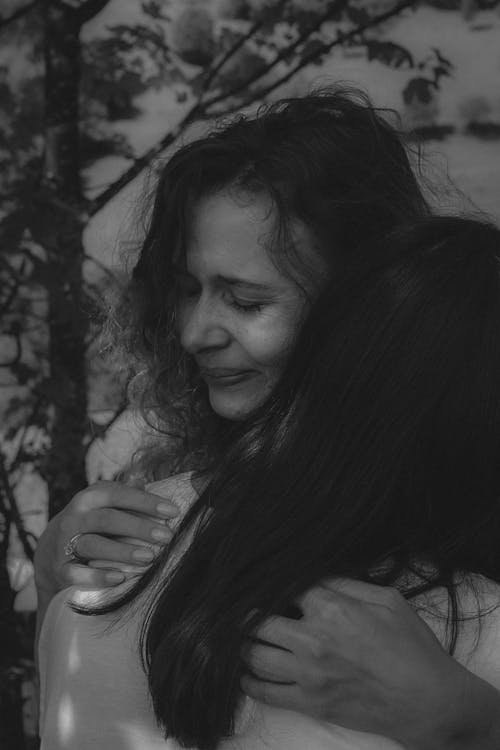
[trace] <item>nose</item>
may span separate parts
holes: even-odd
[[[229,344],[231,336],[219,311],[216,302],[205,299],[201,294],[195,301],[182,306],[179,312],[179,330],[181,346],[188,354],[194,355],[206,349],[217,348],[223,348]]]

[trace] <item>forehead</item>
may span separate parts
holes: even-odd
[[[244,277],[254,281],[285,285],[292,283],[291,278],[274,262],[272,249],[276,218],[270,199],[265,196],[250,195],[241,191],[223,191],[200,199],[194,204],[186,240],[186,265],[189,272],[199,277],[215,275]],[[318,263],[318,252],[315,248],[312,235],[304,225],[296,221],[292,226],[294,249],[308,263]]]
[[[186,253],[186,264],[191,273],[224,273],[237,271],[241,274],[257,274],[272,277],[281,276],[272,261],[267,248],[273,226],[273,215],[269,202],[259,198],[238,199],[227,192],[223,192],[201,198],[193,207],[191,219],[187,234]]]

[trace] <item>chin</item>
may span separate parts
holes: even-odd
[[[213,411],[221,417],[233,421],[241,421],[248,417],[260,404],[260,402],[253,403],[249,403],[247,399],[233,399],[226,397],[209,394],[210,405]]]

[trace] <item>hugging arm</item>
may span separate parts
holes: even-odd
[[[410,750],[496,750],[500,747],[500,693],[493,686],[471,673],[446,653],[431,630],[396,590],[354,581],[326,582],[307,593],[299,603],[304,615],[300,621],[279,617],[268,619],[256,634],[258,641],[251,641],[245,655],[247,671],[242,681],[242,690],[255,699],[275,706],[298,711],[345,727],[372,732],[391,738]]]
[[[100,588],[109,587],[121,582],[130,574],[140,573],[153,558],[163,544],[172,537],[168,522],[179,514],[177,506],[170,500],[139,488],[125,485],[117,482],[103,481],[90,486],[75,495],[61,512],[51,519],[39,540],[35,554],[35,579],[38,601],[35,649],[36,653],[39,634],[46,610],[53,596],[61,589],[73,585],[83,588]],[[72,558],[65,553],[65,545],[78,534],[76,551],[79,559]]]

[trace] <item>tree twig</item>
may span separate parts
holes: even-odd
[[[180,121],[173,130],[169,131],[161,140],[140,157],[134,160],[132,164],[116,181],[112,183],[94,199],[90,202],[88,212],[90,218],[100,210],[138,175],[145,168],[170,145],[173,143],[183,130],[201,114],[202,110],[200,110],[199,105],[195,104]]]
[[[33,1],[15,11],[10,15],[5,17],[0,17],[0,30],[4,29],[5,27],[27,14],[32,10],[39,4],[39,0],[33,0]]]
[[[44,396],[38,395],[32,408],[31,413],[27,419],[24,422],[18,448],[8,467],[8,471],[11,472],[18,468],[20,461],[20,457],[24,446],[24,442],[28,428],[31,426],[37,414],[40,407],[44,400]]]
[[[22,275],[25,269],[26,262],[24,259],[21,264],[21,268],[16,273],[17,278],[13,286],[9,291],[6,299],[0,308],[0,321],[8,311],[18,293],[21,283]]]
[[[9,476],[6,467],[4,454],[0,450],[0,481],[3,487],[4,495],[7,502],[11,518],[14,523],[27,558],[32,562],[34,558],[34,550],[29,540],[34,536],[25,530],[22,519],[13,490],[11,486]]]
[[[348,0],[336,0],[330,4],[328,8],[314,23],[298,36],[296,40],[283,49],[271,60],[264,66],[243,82],[241,82],[228,91],[222,93],[214,96],[205,101],[205,107],[207,108],[221,101],[232,97],[245,90],[254,83],[265,76],[281,62],[286,59],[289,55],[295,52],[299,46],[309,39],[312,34],[319,30],[324,23],[341,10],[348,4]]]
[[[226,52],[216,63],[215,66],[207,71],[207,75],[203,82],[199,100],[201,103],[201,98],[208,89],[217,74],[232,57],[259,31],[263,24],[263,17],[258,17],[252,25],[246,34],[242,35]],[[277,15],[288,4],[289,0],[281,0],[273,10]]]
[[[92,444],[98,439],[102,439],[108,431],[118,420],[126,410],[128,406],[128,401],[124,398],[111,418],[107,422],[102,425],[93,421],[90,422],[90,428],[92,433],[86,445],[86,449],[87,453]]]
[[[319,58],[332,48],[397,15],[405,9],[415,6],[419,0],[403,0],[389,10],[374,17],[367,22],[344,34],[338,34],[333,42],[319,46],[309,54],[304,56],[300,62],[273,84],[254,93],[251,98],[239,103],[231,108],[209,113],[207,107],[224,100],[233,95],[235,90],[218,95],[207,101],[197,102],[191,107],[174,129],[165,134],[161,140],[144,154],[133,161],[132,165],[115,181],[90,202],[88,213],[90,218],[100,210],[126,186],[164,150],[173,143],[183,130],[192,122],[203,117],[211,117],[226,114],[230,114],[266,96],[291,78],[300,70],[308,64]],[[260,72],[257,78],[251,77],[239,86],[239,90],[247,88],[250,82],[259,79],[264,73]],[[287,52],[297,42],[293,42],[282,52],[285,57]],[[323,13],[321,23],[325,22],[327,14]],[[332,13],[332,7],[328,12],[328,18]],[[302,43],[307,38],[302,35]],[[270,70],[266,65],[266,74]],[[279,61],[275,57],[275,64]]]
[[[296,65],[278,80],[269,85],[254,92],[251,96],[228,111],[227,109],[219,111],[211,112],[207,111],[207,115],[214,117],[221,115],[231,114],[258,101],[264,100],[268,95],[288,81],[299,71],[325,54],[335,47],[342,44],[351,39],[380,24],[417,4],[420,0],[403,0],[391,9],[374,17],[365,23],[348,32],[339,32],[333,41],[322,45],[313,50],[309,54],[304,56]]]

